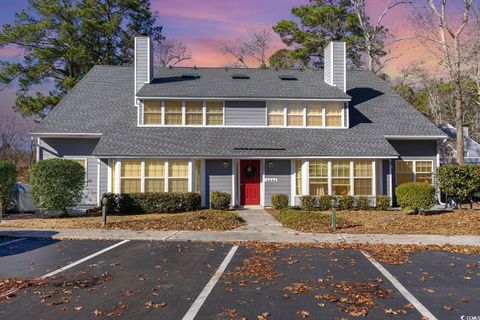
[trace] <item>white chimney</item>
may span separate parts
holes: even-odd
[[[332,41],[327,46],[324,51],[324,81],[330,85],[338,87],[342,91],[346,92],[346,47],[345,42]]]
[[[135,84],[135,94],[139,91],[145,83],[150,83],[153,78],[153,61],[152,42],[149,36],[139,36],[134,38],[134,62]]]

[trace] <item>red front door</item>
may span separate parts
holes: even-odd
[[[240,160],[240,181],[241,205],[260,205],[260,160]]]

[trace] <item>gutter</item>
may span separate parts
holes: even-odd
[[[99,138],[103,136],[103,134],[101,133],[36,133],[34,132],[29,134],[33,137],[44,138],[94,138],[98,137]]]

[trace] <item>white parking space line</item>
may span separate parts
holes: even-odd
[[[0,247],[5,246],[18,242],[28,239],[26,238],[18,238],[20,239],[15,239],[7,242],[1,243],[0,242]]]
[[[364,256],[383,274],[402,295],[419,311],[422,316],[430,320],[438,320],[429,310],[408,291],[397,279],[368,253],[364,251],[361,251]]]
[[[104,249],[97,252],[65,266],[42,276],[40,279],[43,279],[51,277],[57,274],[73,267],[93,258],[104,253],[124,244],[130,241],[131,240],[124,240],[122,241],[117,243]]]
[[[238,248],[238,245],[234,245],[230,250],[221,264],[215,273],[199,295],[185,315],[181,320],[193,320],[209,295],[220,278],[228,265],[232,259]]]

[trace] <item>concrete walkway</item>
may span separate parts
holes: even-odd
[[[57,229],[53,230],[39,229],[0,228],[0,237],[15,237],[65,239],[108,239],[119,240],[123,239],[142,240],[179,241],[232,242],[250,241],[265,242],[300,243],[371,243],[404,244],[461,245],[467,245],[480,246],[480,236],[459,236],[425,235],[373,234],[327,234],[298,232],[284,227],[269,214],[261,209],[244,209],[237,212],[247,222],[246,226],[230,231],[140,231],[118,230],[84,229]]]

